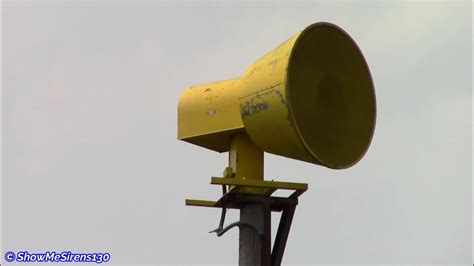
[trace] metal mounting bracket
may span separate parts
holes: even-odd
[[[218,177],[211,177],[211,184],[222,185],[222,197],[217,201],[196,200],[186,199],[186,206],[193,206],[222,208],[220,220],[218,228],[209,233],[215,232],[220,237],[233,227],[240,226],[247,226],[252,228],[265,240],[263,244],[265,249],[270,249],[271,244],[270,238],[264,234],[268,230],[260,230],[254,226],[246,222],[238,221],[230,224],[224,227],[226,212],[228,208],[239,209],[250,203],[262,204],[271,211],[278,212],[282,212],[275,240],[271,254],[271,266],[277,266],[281,264],[295,210],[298,203],[298,197],[307,190],[308,185],[303,183],[296,183],[256,180],[254,179],[244,179],[229,177],[220,178]],[[295,190],[288,198],[271,196],[277,189],[290,190]],[[232,188],[227,192],[227,186]]]

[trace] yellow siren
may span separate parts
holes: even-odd
[[[252,142],[263,151],[336,169],[348,168],[358,162],[366,152],[373,136],[376,118],[376,101],[373,83],[368,66],[359,48],[353,40],[344,30],[333,24],[322,22],[311,25],[274,49],[251,65],[241,77],[213,83],[193,86],[185,90],[180,99],[178,109],[178,139],[186,141],[219,152],[229,151],[230,139],[237,134],[247,134]]]

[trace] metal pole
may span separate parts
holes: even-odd
[[[239,237],[239,266],[265,266],[270,265],[271,261],[271,214],[270,210],[265,203],[248,203],[240,209],[240,222],[243,224],[240,226]]]
[[[263,201],[259,202],[250,202],[243,206],[240,211],[239,252],[239,265],[244,266],[263,266],[270,265],[271,261],[271,236],[269,232],[271,231],[271,213],[267,204]],[[258,148],[250,139],[246,134],[238,134],[233,136],[230,143],[229,158],[229,165],[232,169],[234,178],[239,179],[246,179],[263,180],[263,151]],[[261,191],[261,189],[255,188],[246,188],[243,192],[249,193]]]

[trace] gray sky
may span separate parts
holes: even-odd
[[[363,160],[353,168],[337,171],[302,162],[266,154],[265,177],[284,181],[309,183],[310,189],[301,197],[284,257],[284,264],[443,263],[471,263],[472,244],[472,173],[472,109],[472,4],[468,2],[406,2],[382,3],[378,2],[220,3],[213,2],[58,1],[54,2],[5,2],[3,8],[3,133],[2,238],[3,251],[41,251],[110,252],[114,263],[187,264],[236,264],[238,256],[238,230],[233,230],[220,238],[206,233],[217,226],[220,210],[184,207],[184,198],[217,199],[221,189],[208,184],[210,176],[220,175],[227,163],[227,154],[219,154],[176,140],[176,111],[180,93],[190,85],[226,79],[241,75],[248,65],[309,24],[320,21],[329,21],[342,27],[356,40],[368,61],[376,87],[378,110],[377,125],[372,145]],[[239,217],[234,210],[226,222],[234,222]]]

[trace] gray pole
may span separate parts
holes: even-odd
[[[271,262],[271,214],[270,210],[265,203],[248,203],[240,209],[240,222],[245,225],[240,225],[239,238],[239,266],[268,266]]]

